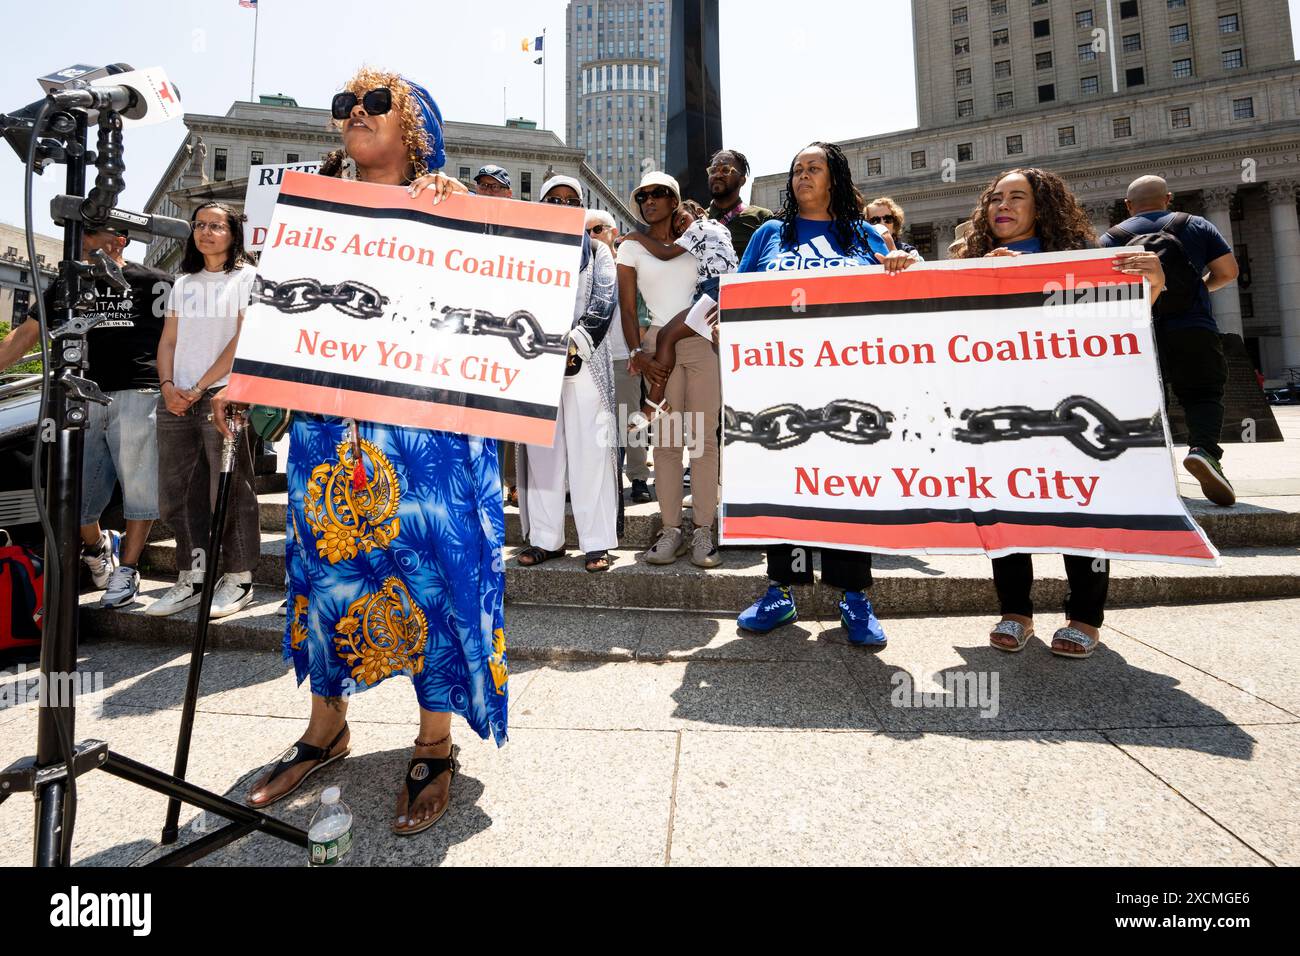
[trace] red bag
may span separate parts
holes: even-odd
[[[43,588],[43,559],[36,552],[20,545],[15,545],[7,532],[0,529],[0,626],[0,652],[39,647],[41,635]]]

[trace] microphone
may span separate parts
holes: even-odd
[[[113,64],[104,68],[105,74],[93,80],[75,79],[63,88],[49,91],[48,97],[56,108],[95,111],[111,110],[120,113],[126,126],[153,125],[183,116],[179,89],[169,80],[161,67],[133,70],[126,64]]]
[[[105,87],[92,87],[88,85],[68,87],[51,93],[48,97],[58,109],[112,110],[122,113],[125,117],[140,119],[147,114],[147,105],[141,111],[141,99],[137,91],[130,87],[117,85]]]
[[[147,242],[154,237],[170,238],[184,241],[190,234],[190,226],[187,221],[163,216],[138,213],[116,208],[109,208],[93,222],[88,220],[83,210],[83,200],[78,196],[58,195],[51,202],[51,217],[56,225],[63,226],[67,220],[86,221],[88,226],[126,233],[129,238]]]

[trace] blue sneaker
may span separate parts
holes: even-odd
[[[738,626],[752,632],[764,633],[797,620],[797,610],[793,594],[790,588],[772,584],[761,598],[741,613],[737,619]]]
[[[887,644],[887,638],[867,596],[862,590],[854,592],[845,592],[844,598],[839,605],[841,612],[841,623],[847,634],[849,642],[857,645],[882,647]]]

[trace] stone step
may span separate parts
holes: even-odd
[[[1211,541],[1220,549],[1255,547],[1276,547],[1300,545],[1300,496],[1279,495],[1242,501],[1232,508],[1221,508],[1203,499],[1195,498],[1185,499],[1193,518],[1204,528]],[[657,501],[635,505],[625,501],[623,546],[645,548],[650,546],[661,525]],[[259,495],[261,526],[265,532],[284,532],[287,492]],[[518,509],[507,507],[505,511],[507,544],[523,544]],[[566,539],[571,547],[577,548],[577,534],[571,513],[566,518]],[[162,528],[155,537],[166,537],[166,530]],[[684,513],[684,523],[689,523],[689,508]]]
[[[507,548],[507,600],[512,603],[606,608],[735,612],[751,603],[763,590],[767,582],[763,553],[757,550],[724,548],[722,565],[710,570],[696,568],[684,557],[668,567],[645,564],[642,551],[618,550],[611,552],[612,568],[606,573],[586,573],[579,554],[525,569],[514,562],[518,547]],[[1109,602],[1113,606],[1139,606],[1300,596],[1300,548],[1286,546],[1274,548],[1224,549],[1221,568],[1143,562],[1113,562]],[[873,600],[885,614],[939,614],[989,612],[997,608],[986,557],[962,555],[905,556],[876,555]],[[1038,558],[1036,600],[1043,609],[1060,607],[1066,585],[1062,561],[1047,554]],[[284,534],[265,532],[262,539],[261,559],[254,575],[255,582],[279,589],[284,586]],[[143,555],[141,570],[162,579],[174,573],[175,541],[152,541]],[[811,615],[834,616],[839,594],[819,584],[801,594],[799,607]]]

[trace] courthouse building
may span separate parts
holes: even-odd
[[[198,203],[216,198],[242,208],[250,165],[317,162],[342,144],[327,109],[301,107],[291,97],[261,95],[259,103],[236,101],[224,116],[185,114],[187,132],[145,207],[148,213],[187,218]],[[535,202],[544,180],[555,174],[572,175],[582,183],[588,206],[609,211],[623,232],[634,222],[625,205],[627,197],[616,194],[585,161],[581,150],[568,147],[551,131],[539,130],[527,120],[510,120],[506,127],[449,121],[444,126],[446,161],[442,171],[471,185],[471,177],[481,166],[491,163],[503,166],[510,174],[516,199]],[[145,263],[173,272],[180,266],[181,246],[174,240],[160,239],[150,243]]]
[[[929,258],[943,258],[956,226],[969,217],[980,193],[998,171],[1017,166],[1041,166],[1064,176],[1100,232],[1124,218],[1123,197],[1129,181],[1152,172],[1168,179],[1176,208],[1207,217],[1230,240],[1242,269],[1240,281],[1212,295],[1220,330],[1241,334],[1257,366],[1270,378],[1283,378],[1288,368],[1300,368],[1300,224],[1296,210],[1300,174],[1300,64],[1295,59],[1287,0],[913,0],[918,128],[842,142],[864,198],[890,194],[904,207],[911,241]],[[782,206],[786,171],[756,178],[751,199],[776,210]]]

